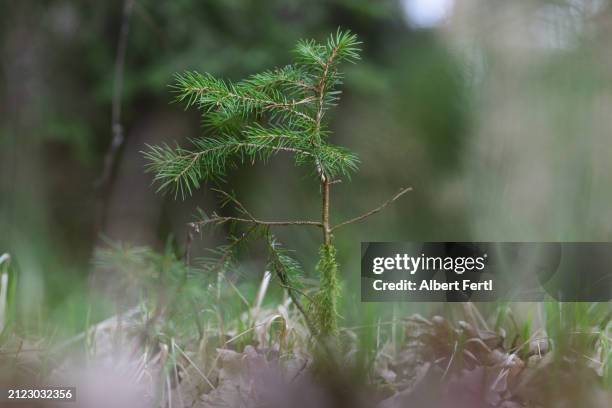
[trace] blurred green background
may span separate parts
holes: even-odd
[[[363,62],[347,68],[343,99],[332,117],[333,140],[360,154],[361,168],[351,182],[337,185],[332,196],[332,220],[340,221],[376,206],[402,187],[412,186],[415,190],[377,216],[339,231],[336,238],[347,300],[358,301],[359,251],[361,241],[544,240],[610,240],[612,228],[611,184],[612,56],[607,40],[612,32],[612,7],[607,0],[490,1],[482,0],[331,0],[295,1],[215,0],[135,1],[130,23],[122,95],[122,122],[126,134],[107,185],[97,187],[111,139],[111,102],[116,51],[122,19],[123,1],[2,1],[0,19],[0,253],[10,252],[19,277],[17,293],[23,313],[60,322],[70,330],[78,330],[90,319],[103,317],[106,309],[85,307],[96,274],[104,273],[92,263],[93,250],[107,239],[162,249],[170,235],[182,249],[197,206],[210,212],[219,206],[209,186],[182,203],[155,193],[141,153],[146,144],[179,143],[201,134],[199,114],[174,104],[170,87],[174,73],[192,69],[234,79],[290,62],[290,49],[298,38],[324,39],[339,26],[353,30],[364,43]],[[267,164],[232,171],[226,183],[253,213],[264,219],[315,218],[319,212],[318,186],[281,156]],[[315,230],[285,229],[276,232],[279,238],[311,272],[320,237]],[[264,262],[255,251],[239,281],[260,281]],[[223,232],[194,238],[194,257],[222,242]]]

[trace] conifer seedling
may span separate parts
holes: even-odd
[[[378,212],[410,190],[406,187],[378,207],[354,218],[332,225],[330,215],[330,190],[334,183],[347,178],[357,170],[358,157],[345,148],[331,143],[331,133],[326,119],[328,111],[338,103],[343,76],[340,70],[342,63],[356,63],[360,58],[360,43],[355,35],[347,31],[338,30],[324,44],[311,40],[299,40],[293,51],[295,58],[291,65],[253,75],[239,82],[231,82],[206,74],[192,72],[176,75],[177,100],[202,110],[204,126],[213,129],[213,135],[194,139],[188,148],[175,146],[149,146],[145,154],[148,161],[147,169],[152,172],[160,190],[173,192],[175,196],[185,197],[208,180],[220,181],[229,169],[238,165],[248,165],[256,161],[266,162],[277,154],[287,154],[292,156],[296,166],[306,166],[312,170],[312,175],[320,185],[321,205],[321,219],[315,220],[266,221],[256,217],[231,193],[221,191],[224,204],[232,204],[240,216],[205,215],[190,225],[195,229],[226,224],[243,224],[246,228],[240,234],[229,236],[229,244],[217,250],[218,256],[208,264],[210,269],[221,270],[230,268],[237,247],[259,231],[265,239],[269,254],[268,266],[275,274],[303,316],[312,334],[325,338],[336,334],[338,329],[338,303],[341,292],[334,243],[334,234],[339,228],[362,220]],[[312,228],[321,230],[321,243],[317,268],[321,283],[315,295],[307,297],[308,307],[303,307],[305,294],[299,289],[302,271],[299,264],[281,247],[270,231],[278,227]]]

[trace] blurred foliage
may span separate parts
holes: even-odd
[[[0,205],[0,247],[23,259],[31,290],[40,290],[42,304],[61,305],[71,301],[66,297],[86,283],[90,255],[101,231],[96,223],[108,191],[98,191],[94,188],[110,138],[110,106],[116,45],[121,23],[122,2],[71,2],[55,0],[40,2],[16,2],[5,4],[0,31],[3,55],[1,91],[2,175],[0,179],[3,199]],[[371,136],[361,130],[359,121],[349,122],[367,110],[372,126],[388,127],[390,118],[401,128],[408,121],[432,150],[432,157],[439,157],[437,148],[447,151],[436,163],[453,162],[453,143],[460,143],[465,116],[458,71],[452,58],[429,32],[413,32],[406,25],[396,2],[343,1],[270,1],[265,4],[252,0],[224,0],[155,2],[146,0],[136,1],[128,41],[123,94],[123,119],[128,136],[148,114],[178,110],[168,89],[173,73],[196,69],[230,79],[288,63],[285,51],[300,37],[321,39],[340,25],[357,32],[366,44],[364,63],[351,69],[345,93],[353,105],[333,116],[341,122],[349,119],[348,130],[333,123],[343,134],[339,137],[367,141]],[[238,190],[244,189],[256,206],[265,194],[280,203],[281,198],[264,190],[252,191],[249,183],[263,171],[256,167],[254,171],[231,173],[228,181]],[[289,201],[281,206],[295,214],[317,208],[302,190],[289,188],[284,196]],[[305,238],[305,248],[312,249],[312,260],[306,251],[306,263],[312,271],[317,248],[315,239],[290,235],[280,237],[290,245]],[[159,236],[148,240],[159,247],[174,226],[163,221]],[[377,174],[360,180],[362,192],[381,180]],[[185,135],[167,134],[167,141],[181,140]],[[184,118],[196,129],[198,120],[185,114]],[[198,241],[194,246],[201,252],[207,241]],[[367,162],[363,165],[381,169],[381,163]],[[384,170],[396,174],[392,160]],[[436,114],[449,116],[450,120],[436,120]],[[400,177],[409,184],[411,172]],[[122,160],[132,160],[125,149]],[[384,197],[389,189],[381,188],[380,197]],[[364,208],[379,201],[363,202]],[[180,238],[185,234],[181,229],[175,231]],[[357,146],[367,153],[367,144]],[[398,148],[405,142],[395,139]],[[274,205],[266,213],[275,213]],[[450,143],[437,143],[446,138]]]
[[[461,2],[446,25],[419,29],[407,22],[402,1],[332,0],[296,1],[214,0],[136,1],[129,34],[123,94],[123,124],[128,135],[108,190],[95,187],[111,137],[110,120],[113,68],[124,2],[48,0],[3,2],[0,23],[0,253],[10,253],[19,276],[16,291],[33,326],[49,315],[76,330],[92,317],[84,305],[97,267],[90,262],[95,247],[111,225],[149,214],[157,222],[137,244],[162,250],[170,233],[185,247],[186,225],[197,205],[210,213],[219,207],[207,194],[196,195],[184,205],[154,200],[149,179],[132,180],[119,171],[124,165],[141,175],[142,165],[137,158],[145,143],[182,142],[198,133],[199,115],[182,112],[169,89],[173,73],[196,70],[231,80],[289,62],[285,51],[300,38],[322,39],[340,26],[353,30],[364,43],[363,62],[347,71],[343,105],[332,115],[330,124],[339,144],[349,144],[361,158],[361,170],[350,185],[338,185],[333,200],[338,212],[331,215],[335,222],[376,206],[400,186],[414,186],[414,192],[382,216],[339,232],[336,241],[348,306],[358,304],[359,241],[497,239],[502,240],[607,239],[612,236],[612,217],[609,204],[609,102],[610,62],[605,50],[612,20],[608,0],[564,0],[509,2]],[[227,173],[227,181],[261,218],[318,217],[317,186],[291,181],[307,174],[280,157],[265,168],[259,165]],[[304,248],[296,256],[308,276],[314,272],[318,242],[308,231],[278,231],[278,239],[290,248]],[[370,305],[345,308],[343,315],[347,323],[377,318],[386,308]],[[266,259],[256,250],[244,261],[245,277],[260,276]],[[195,235],[192,244],[195,257],[214,245],[216,237]],[[168,114],[182,125],[163,129]],[[275,186],[252,181],[275,178]],[[143,186],[152,196],[138,197]],[[124,237],[117,232],[109,238],[122,241]],[[115,200],[114,212],[108,208],[110,197]]]

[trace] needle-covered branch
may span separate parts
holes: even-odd
[[[340,223],[336,225],[331,228],[332,231],[344,226],[362,221],[371,216],[379,212],[390,204],[394,202],[400,198],[405,194],[413,190],[411,186],[407,188],[403,188],[391,198],[383,203],[377,207],[363,214]]]
[[[273,271],[280,282],[281,286],[286,290],[292,302],[301,313],[308,328],[313,335],[318,333],[315,323],[311,319],[310,315],[303,306],[299,298],[300,290],[295,287],[303,274],[300,264],[290,256],[288,251],[280,246],[278,242],[268,231],[266,235],[266,239],[268,251],[268,267]]]
[[[209,250],[211,256],[200,258],[199,261],[200,266],[208,273],[213,273],[230,269],[236,256],[237,250],[249,240],[258,230],[257,225],[253,225],[238,236],[233,236],[229,237],[230,243],[213,249]],[[190,227],[199,232],[199,226],[195,223],[190,223]]]
[[[322,119],[325,110],[335,105],[340,95],[339,87],[342,83],[342,75],[338,68],[341,62],[355,62],[359,57],[359,43],[352,33],[339,31],[323,44],[312,41],[300,41],[295,48],[296,62],[284,67],[253,75],[242,81],[234,82],[217,78],[207,73],[187,72],[176,76],[177,101],[199,108],[202,112],[205,125],[214,129],[215,136],[193,139],[190,147],[149,146],[145,154],[148,161],[147,169],[155,174],[154,179],[161,190],[170,190],[183,198],[208,180],[222,178],[230,167],[257,161],[265,162],[273,155],[282,152],[291,154],[297,165],[308,165],[318,179],[324,174],[327,178],[348,177],[357,169],[358,157],[343,147],[332,145],[326,140],[329,134]]]
[[[154,173],[154,181],[158,183],[158,190],[172,190],[175,194],[184,197],[191,194],[192,190],[200,187],[201,182],[213,179],[221,179],[226,173],[228,168],[234,167],[238,164],[251,163],[258,161],[265,162],[278,153],[287,153],[292,154],[296,165],[310,165],[311,168],[315,168],[314,162],[318,161],[328,174],[335,176],[348,175],[357,168],[358,160],[356,156],[344,148],[324,142],[318,149],[314,150],[306,138],[300,132],[281,126],[266,128],[259,125],[250,125],[243,130],[241,137],[233,136],[201,138],[192,140],[190,149],[165,145],[148,147],[144,157],[148,160],[147,170]]]

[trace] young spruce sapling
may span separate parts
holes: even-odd
[[[357,170],[358,157],[346,148],[330,143],[331,134],[327,122],[327,112],[338,103],[343,76],[339,69],[342,63],[356,63],[360,58],[360,43],[355,34],[339,30],[323,44],[310,40],[300,40],[293,50],[295,59],[291,65],[253,75],[239,82],[226,81],[207,74],[188,72],[176,76],[177,100],[202,110],[205,126],[214,129],[214,136],[193,139],[189,148],[167,146],[149,146],[145,154],[148,161],[147,168],[154,173],[154,178],[161,190],[170,190],[183,197],[200,187],[201,183],[211,180],[219,180],[234,166],[259,160],[265,162],[274,155],[284,153],[292,156],[296,166],[308,166],[320,186],[321,204],[321,218],[316,220],[264,221],[252,215],[233,194],[222,192],[225,203],[234,205],[240,216],[202,215],[202,219],[192,225],[195,229],[228,223],[246,225],[247,229],[239,235],[230,237],[230,244],[220,249],[215,268],[227,268],[233,252],[238,245],[257,231],[263,232],[269,253],[269,265],[303,316],[312,333],[324,338],[334,335],[338,329],[338,301],[341,293],[333,234],[338,228],[360,221],[376,213],[408,192],[410,188],[401,189],[396,195],[376,208],[354,218],[332,225],[330,217],[330,189],[334,184]],[[317,268],[320,278],[320,285],[315,295],[307,298],[311,307],[303,307],[301,299],[303,292],[299,290],[301,269],[299,265],[276,241],[269,229],[282,226],[315,228],[321,231],[321,243]]]

